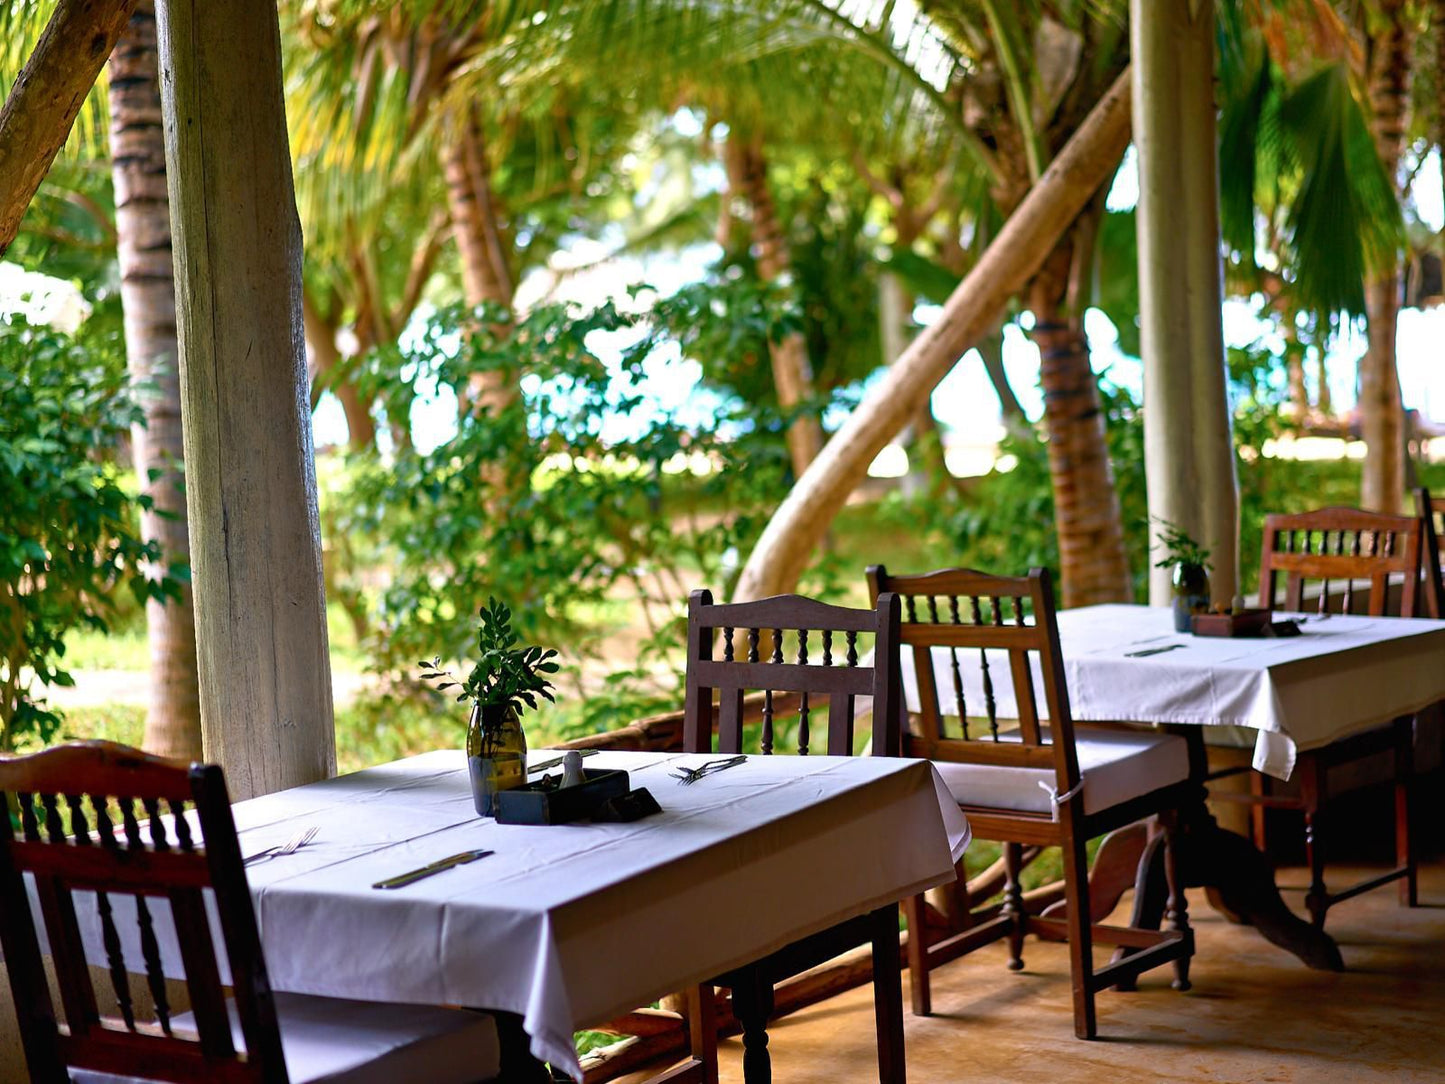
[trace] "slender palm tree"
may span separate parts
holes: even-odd
[[[153,505],[141,515],[143,537],[158,541],[168,561],[188,565],[190,553],[183,479],[183,445],[174,277],[161,108],[154,0],[140,0],[111,56],[108,80],[111,160],[116,212],[117,246],[128,365],[141,398],[145,422],[133,432],[134,466]],[[146,604],[150,653],[150,698],[143,744],[147,750],[168,757],[197,761],[202,755],[195,626],[189,583],[176,600]]]

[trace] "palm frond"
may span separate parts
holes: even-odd
[[[1369,272],[1393,265],[1403,240],[1403,221],[1392,178],[1387,176],[1376,151],[1362,108],[1352,92],[1347,66],[1336,62],[1304,80],[1282,98],[1279,109],[1280,126],[1290,139],[1300,168],[1300,181],[1288,210],[1298,308],[1321,314],[1364,315],[1363,281]]]

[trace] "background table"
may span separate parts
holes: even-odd
[[[1211,638],[1175,633],[1169,608],[1109,604],[1059,611],[1058,624],[1072,716],[1077,721],[1113,721],[1247,727],[1257,732],[1253,762],[1256,769],[1284,780],[1290,776],[1298,750],[1315,748],[1445,699],[1445,621],[1336,615],[1304,620],[1298,638]],[[958,651],[968,713],[983,715],[984,692],[978,651]],[[1006,655],[991,650],[988,654],[1000,718],[1016,715]],[[934,666],[942,711],[956,716],[948,648],[934,650]],[[910,712],[920,709],[911,651],[903,651],[902,668],[905,697]],[[1173,644],[1183,646],[1139,658],[1129,653]]]
[[[959,809],[928,762],[889,758],[761,757],[683,788],[667,776],[675,765],[703,763],[707,756],[645,753],[603,753],[585,762],[589,768],[623,768],[658,798],[664,813],[630,824],[582,824],[547,827],[506,826],[475,816],[462,753],[445,750],[237,804],[234,808],[243,855],[286,840],[304,825],[319,826],[314,840],[295,854],[251,866],[248,875],[272,985],[279,990],[368,1000],[463,1005],[521,1014],[535,1055],[580,1076],[572,1033],[759,957],[808,934],[951,879],[970,837]],[[375,890],[371,883],[473,847],[497,853],[398,890]],[[161,947],[168,973],[180,974],[174,941]],[[104,960],[97,923],[90,922],[91,950]],[[118,927],[134,926],[115,900]]]

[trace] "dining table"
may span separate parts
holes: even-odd
[[[1295,636],[1210,637],[1175,630],[1170,608],[1123,604],[1104,604],[1058,611],[1057,621],[1072,719],[1082,722],[1127,722],[1209,727],[1205,741],[1227,742],[1242,730],[1253,747],[1253,767],[1280,780],[1290,779],[1298,752],[1323,746],[1445,699],[1445,620],[1276,612],[1273,619],[1294,624]],[[978,652],[957,651],[965,704],[983,705],[983,661]],[[1012,685],[995,677],[1009,672],[1005,652],[987,651],[999,717],[1016,716]],[[901,662],[905,701],[910,712],[921,709],[913,655],[905,649]],[[951,678],[953,661],[948,648],[934,648],[934,670],[940,681]],[[940,710],[957,717],[957,702],[951,687],[938,690]],[[1035,688],[1042,688],[1034,655]]]
[[[382,1002],[465,1006],[518,1016],[532,1057],[582,1079],[574,1033],[765,956],[806,936],[953,879],[970,837],[968,824],[930,763],[889,757],[757,756],[684,786],[677,769],[707,763],[705,755],[604,750],[585,761],[587,769],[626,770],[632,787],[648,789],[662,811],[628,823],[504,824],[475,814],[464,753],[445,749],[236,803],[232,808],[243,856],[259,855],[314,827],[304,846],[248,864],[247,875],[272,988],[281,991]],[[183,974],[169,923],[157,914],[162,964],[169,975]],[[89,951],[106,958],[94,909],[80,905]],[[390,879],[440,862],[441,870],[397,887],[383,887]],[[553,762],[552,774],[561,774],[560,758],[541,752],[532,759]],[[117,927],[136,928],[119,913]]]
[[[1274,612],[1273,621],[1289,624],[1277,636],[1211,637],[1176,630],[1171,608],[1121,604],[1104,604],[1058,611],[1057,624],[1071,716],[1076,722],[1152,724],[1166,727],[1190,739],[1192,773],[1199,781],[1199,800],[1181,830],[1180,862],[1187,883],[1217,889],[1231,916],[1253,923],[1263,935],[1315,967],[1342,968],[1338,947],[1328,935],[1300,919],[1279,898],[1270,861],[1246,839],[1219,827],[1204,805],[1205,744],[1237,744],[1240,737],[1253,747],[1252,766],[1270,777],[1289,780],[1300,751],[1318,748],[1445,700],[1445,620]],[[938,707],[944,715],[975,714],[992,695],[999,719],[1017,717],[1007,658],[1003,652],[932,647]],[[913,652],[904,650],[900,667],[906,707],[913,713],[921,708]],[[1163,876],[1156,868],[1141,871],[1138,885]],[[1033,656],[1035,688],[1043,688]],[[1040,717],[1048,715],[1039,697]]]

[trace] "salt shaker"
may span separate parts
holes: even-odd
[[[563,768],[562,787],[569,787],[582,784],[584,780],[582,765],[582,755],[575,750],[564,753],[562,764]]]

